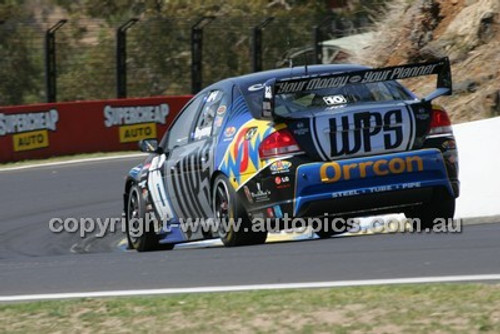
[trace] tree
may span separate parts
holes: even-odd
[[[18,1],[0,1],[0,8],[0,43],[0,105],[11,105],[20,104],[30,99],[30,96],[37,95],[40,88],[39,84],[41,83],[40,69],[41,63],[37,55],[32,52],[34,38],[32,29],[25,29],[25,22],[29,21],[30,15],[23,8]]]

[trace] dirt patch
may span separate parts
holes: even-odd
[[[500,2],[496,0],[481,0],[477,1],[461,0],[420,0],[409,2],[402,0],[393,0],[384,19],[376,25],[375,36],[357,56],[356,61],[377,67],[423,61],[431,61],[447,55],[451,60],[454,86],[454,96],[440,99],[439,103],[443,104],[449,112],[453,121],[457,123],[491,117],[500,115],[500,66]],[[423,96],[435,88],[435,78],[419,78],[406,82],[407,86]]]

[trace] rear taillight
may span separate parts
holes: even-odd
[[[261,159],[265,159],[273,157],[297,153],[301,152],[301,149],[292,135],[288,129],[282,129],[271,134],[264,139],[261,143],[259,147],[259,154]]]
[[[453,133],[452,129],[451,122],[447,113],[444,109],[436,108],[438,107],[433,107],[431,114],[431,121],[430,126],[429,135],[448,134]]]

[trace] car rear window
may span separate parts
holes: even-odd
[[[349,84],[340,88],[331,88],[285,94],[279,94],[275,96],[275,113],[280,116],[286,116],[296,112],[311,110],[342,107],[351,104],[373,103],[380,102],[410,100],[416,98],[396,81],[387,81],[385,82],[363,84]],[[253,114],[258,115],[262,107],[263,89],[253,91],[249,91],[245,94],[245,98]]]
[[[356,104],[406,100],[413,99],[412,95],[406,91],[397,82],[377,82],[379,83],[357,84],[350,84],[340,88],[333,88],[321,89],[310,91],[276,95],[275,100],[275,113],[281,116],[285,116],[292,113],[308,110],[342,107],[351,104]]]

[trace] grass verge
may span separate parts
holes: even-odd
[[[335,289],[314,289],[178,295],[166,296],[52,301],[34,302],[0,305],[0,332],[17,333],[34,332],[41,333],[64,332],[118,332],[122,333],[143,332],[171,332],[182,333],[205,332],[228,332],[251,333],[286,332],[312,333],[321,332],[348,333],[437,333],[500,333],[500,284],[426,284],[412,285],[358,287]]]

